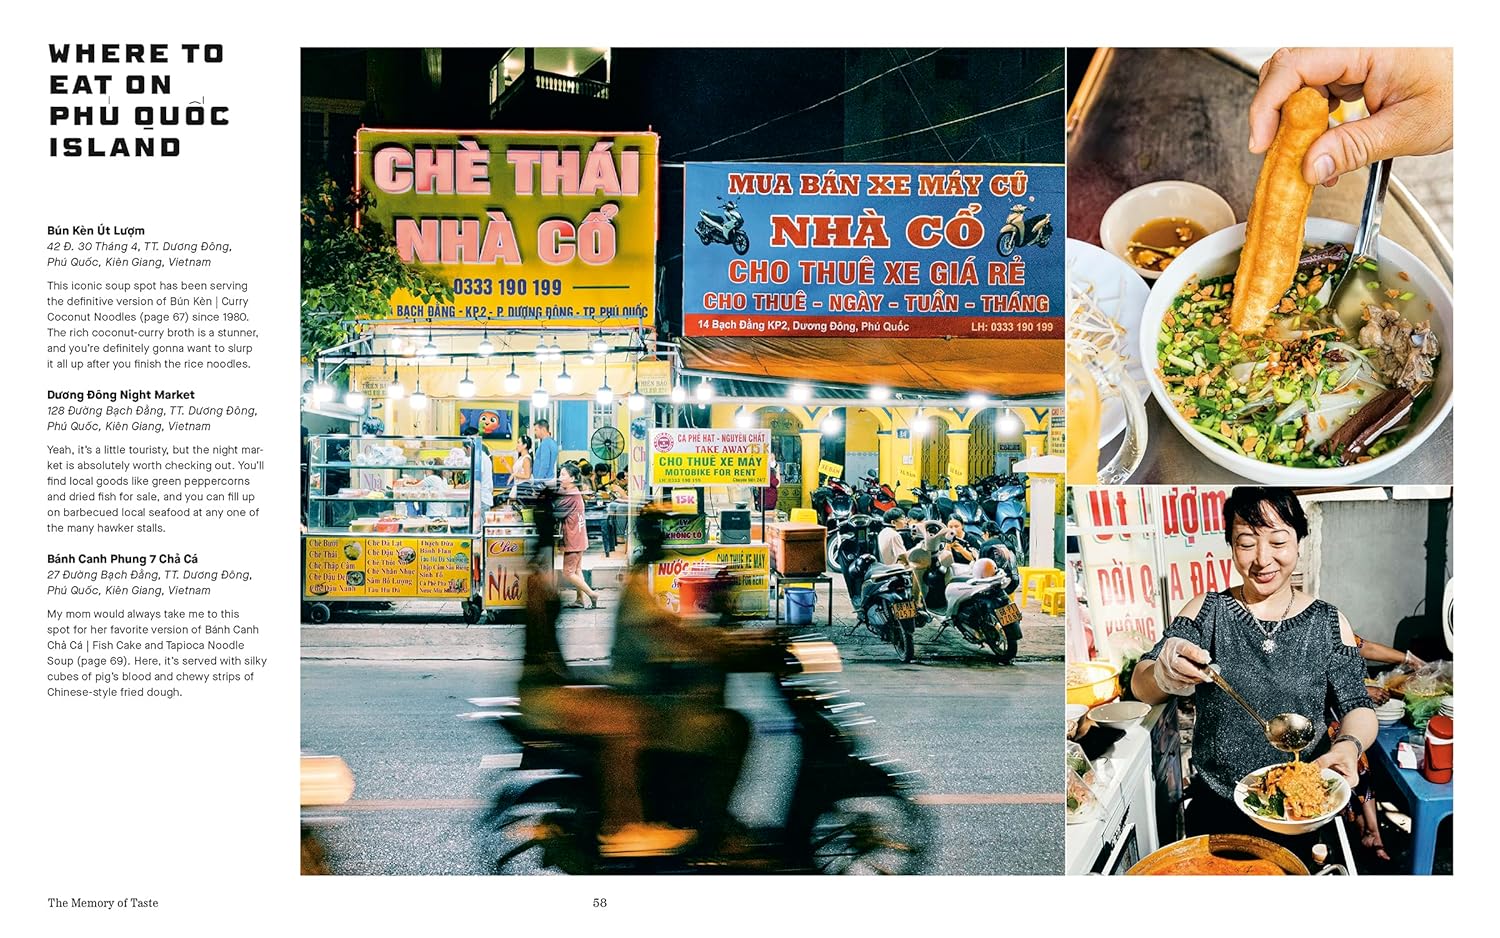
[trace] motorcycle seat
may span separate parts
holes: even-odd
[[[713,214],[705,211],[700,211],[700,215],[704,218],[716,224],[722,225],[726,222],[722,215]]]
[[[870,569],[866,575],[867,580],[882,579],[910,573],[910,568],[900,564],[877,564]]]
[[[948,616],[955,614],[964,601],[980,594],[989,592],[993,589],[1002,587],[1007,578],[1000,575],[980,579],[950,582],[945,592]]]

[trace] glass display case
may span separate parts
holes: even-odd
[[[473,438],[321,435],[308,438],[304,500],[303,587],[306,618],[316,623],[329,619],[332,603],[386,602],[409,599],[459,600],[466,620],[477,621],[482,605],[477,587],[482,545],[485,491],[480,461],[484,454]]]

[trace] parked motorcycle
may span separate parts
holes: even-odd
[[[841,554],[846,588],[857,613],[856,622],[850,632],[862,624],[878,637],[892,645],[902,656],[903,663],[914,659],[914,634],[919,623],[914,582],[911,568],[903,564],[881,564],[877,556],[877,534],[885,526],[880,519],[857,514],[840,526]],[[878,585],[866,596],[865,586],[872,582]]]
[[[905,564],[882,564],[872,558],[862,577],[862,594],[864,583],[876,584],[868,596],[864,596],[858,612],[857,623],[862,623],[876,636],[889,643],[901,654],[903,663],[912,662],[915,654],[914,635],[921,622],[912,570]]]
[[[721,197],[716,197],[722,204],[722,214],[715,214],[700,209],[700,216],[695,229],[703,245],[718,243],[730,245],[737,255],[744,255],[748,252],[750,245],[748,234],[744,231],[744,219],[735,201],[726,201]]]
[[[1042,248],[1046,247],[1052,235],[1051,214],[1029,215],[1025,204],[1017,204],[1012,206],[1005,225],[1001,229],[996,244],[996,249],[1001,256],[1010,256],[1017,248],[1032,245]]]
[[[855,493],[848,484],[838,477],[827,477],[824,483],[814,490],[811,497],[812,507],[817,514],[819,521],[830,533],[825,549],[827,566],[836,573],[843,573],[842,560],[838,554],[838,545],[832,532],[836,532],[841,524],[855,513]]]
[[[1021,611],[1010,596],[1017,583],[1014,571],[998,563],[992,576],[966,577],[955,574],[951,568],[946,569],[935,560],[948,543],[948,535],[935,522],[927,522],[923,545],[910,553],[914,562],[923,565],[924,607],[922,614],[928,623],[938,625],[938,636],[951,624],[969,644],[989,648],[999,663],[1008,664],[1014,659],[1022,633],[1020,626]],[[985,563],[983,558],[970,568]]]
[[[861,480],[861,494],[865,506],[861,510],[868,514],[883,515],[886,511],[899,506],[895,491],[890,485],[879,481],[876,470],[871,469]]]
[[[957,486],[955,490],[957,497],[953,503],[953,515],[958,517],[967,528],[979,525],[986,519],[981,508],[981,499],[975,487],[971,485]]]
[[[930,487],[924,480],[913,491],[918,506],[923,508],[928,518],[945,523],[954,514],[955,504],[948,491],[949,481],[948,476],[941,476],[941,488]]]
[[[857,605],[867,565],[859,561],[867,555],[872,558],[878,553],[877,536],[884,523],[880,519],[864,513],[856,513],[841,522],[830,535],[832,542],[832,552],[838,562],[837,571],[842,574],[850,600]]]
[[[1025,566],[1027,561],[1026,544],[1026,491],[1024,478],[1012,474],[998,479],[991,491],[995,501],[993,517],[1000,530],[1000,538],[1012,552],[1018,565]]]
[[[850,713],[864,705],[848,701],[827,675],[843,669],[836,647],[811,635],[778,638],[768,650],[777,658],[760,666],[773,672],[794,724],[790,736],[800,748],[787,765],[792,780],[790,805],[779,824],[754,830],[728,825],[720,836],[700,840],[681,853],[668,856],[613,858],[599,855],[600,768],[589,740],[536,731],[529,726],[516,698],[474,698],[470,702],[484,710],[462,716],[495,721],[521,748],[519,771],[511,773],[478,823],[488,840],[494,841],[494,872],[505,873],[537,865],[573,874],[616,872],[728,872],[917,873],[926,865],[932,833],[929,817],[913,798],[913,773],[897,771],[889,760],[860,755],[851,728],[874,721]],[[650,821],[701,831],[706,829],[693,756],[646,752],[642,767],[644,804]]]

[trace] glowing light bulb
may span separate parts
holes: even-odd
[[[977,393],[972,393],[967,396],[967,403],[972,408],[978,409],[982,408],[988,403],[988,399],[985,395]]]
[[[820,425],[821,432],[825,435],[834,435],[838,433],[842,427],[842,422],[837,415],[831,414],[824,419]]]
[[[790,387],[789,396],[794,403],[805,403],[811,399],[811,388],[804,384],[795,384]]]
[[[457,392],[460,397],[465,398],[471,398],[475,396],[476,390],[476,386],[466,371],[465,375],[460,381],[457,386]]]
[[[998,419],[996,425],[997,432],[1007,435],[1014,435],[1020,433],[1022,429],[1022,422],[1020,418],[1007,408]]]
[[[494,354],[495,348],[488,338],[486,333],[476,348],[476,354],[483,358],[488,358]]]
[[[679,380],[673,387],[670,394],[671,401],[675,404],[685,403],[687,396],[686,390]]]
[[[697,400],[705,403],[713,399],[714,395],[713,385],[705,376],[696,388],[694,393]]]
[[[549,397],[539,378],[538,386],[533,392],[531,398],[532,407],[536,409],[541,409],[546,407],[549,401]]]
[[[751,414],[743,407],[736,412],[735,421],[737,427],[743,429],[747,429],[751,427],[753,423],[753,419]]]
[[[421,389],[420,381],[419,380],[409,400],[411,408],[415,410],[424,410],[428,402],[428,397]]]
[[[351,389],[345,394],[344,403],[347,408],[353,411],[363,412],[367,402],[367,396],[362,392],[355,389]]]
[[[521,379],[515,368],[515,362],[513,357],[511,371],[503,378],[503,388],[507,394],[515,394],[520,390],[521,384]]]
[[[393,401],[402,399],[405,394],[404,386],[399,382],[399,370],[398,370],[386,390],[386,395],[387,399]]]
[[[334,387],[325,380],[321,380],[314,386],[313,393],[314,400],[320,403],[326,403],[332,401],[336,395],[336,391]]]
[[[646,404],[646,398],[637,389],[628,396],[628,406],[630,411],[638,413],[644,411]]]
[[[607,375],[603,383],[596,392],[596,401],[599,405],[604,406],[612,402],[614,394],[607,382]]]
[[[883,402],[889,400],[891,396],[891,390],[883,386],[875,386],[870,389],[869,395],[871,400],[877,402]]]

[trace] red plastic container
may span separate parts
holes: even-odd
[[[1427,725],[1425,759],[1422,771],[1427,779],[1436,784],[1445,784],[1452,781],[1453,761],[1453,721],[1451,717],[1440,715],[1432,717]]]
[[[720,612],[727,597],[727,593],[733,584],[727,565],[693,565],[678,576],[676,582],[678,591],[679,613],[684,615]]]

